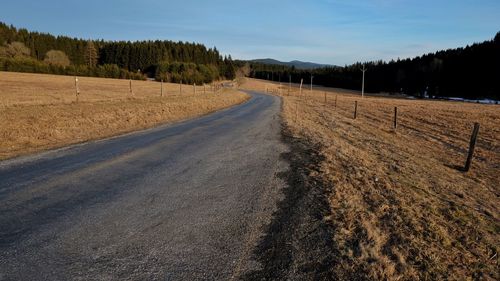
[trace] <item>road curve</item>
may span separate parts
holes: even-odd
[[[279,157],[288,148],[281,142],[279,110],[281,101],[276,97],[250,92],[252,98],[246,103],[199,118],[171,125],[162,126],[105,140],[97,141],[27,157],[0,162],[0,280],[229,280],[260,266],[251,257],[263,225],[268,224],[284,183],[275,176],[288,167]]]

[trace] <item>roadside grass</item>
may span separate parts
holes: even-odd
[[[500,221],[500,181],[499,177],[500,157],[500,107],[496,105],[485,105],[457,102],[414,100],[369,96],[362,98],[351,91],[324,88],[311,92],[306,86],[300,98],[296,86],[288,95],[288,84],[283,83],[280,90],[278,84],[246,78],[240,88],[263,90],[267,89],[283,97],[283,124],[297,137],[313,142],[323,157],[320,172],[311,171],[309,181],[324,181],[328,185],[331,214],[328,218],[335,229],[332,233],[337,261],[334,265],[334,277],[341,280],[499,280],[498,260]],[[465,173],[457,169],[464,164],[473,122],[479,122],[481,126],[471,171]],[[395,131],[392,127],[393,110],[396,105],[399,112],[399,126]],[[358,101],[358,119],[353,119],[354,101]]]
[[[210,86],[198,86],[195,94],[192,86],[184,85],[181,96],[179,84],[164,83],[164,96],[160,98],[160,83],[148,81],[132,81],[133,96],[129,93],[129,80],[80,77],[79,82],[80,91],[79,102],[75,102],[75,92],[74,77],[49,75],[3,72],[0,72],[0,159],[4,159],[76,143],[103,138],[150,127],[160,124],[178,121],[202,115],[244,102],[249,98],[247,94],[231,89],[223,89],[216,92],[211,91]]]

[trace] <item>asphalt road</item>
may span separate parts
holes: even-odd
[[[288,149],[281,141],[279,112],[281,107],[279,98],[251,92],[252,99],[244,104],[203,117],[171,125],[163,126],[110,139],[87,143],[37,155],[0,162],[0,280],[226,280],[236,278],[248,271],[260,268],[252,256],[264,227],[270,220],[284,184],[276,175],[288,167],[279,156]]]

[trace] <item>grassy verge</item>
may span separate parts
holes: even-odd
[[[21,155],[86,141],[104,138],[165,123],[177,121],[199,116],[244,102],[248,99],[248,95],[231,89],[225,89],[213,92],[210,87],[197,86],[195,94],[193,86],[184,85],[182,95],[178,84],[164,84],[164,96],[160,98],[160,83],[144,81],[133,81],[133,95],[129,90],[129,81],[113,79],[91,78],[79,78],[81,92],[79,102],[75,102],[74,77],[0,72],[0,159],[5,159]]]
[[[318,172],[310,171],[307,181],[321,182],[329,192],[328,199],[332,215],[327,218],[333,227],[332,235],[335,260],[331,274],[339,280],[496,280],[500,279],[498,268],[498,253],[500,242],[499,198],[500,136],[498,125],[500,111],[498,106],[447,102],[423,101],[368,97],[363,99],[351,93],[325,89],[327,100],[323,91],[303,91],[304,96],[299,97],[297,89],[292,89],[290,97],[286,86],[278,90],[278,85],[254,80],[250,80],[242,86],[261,90],[266,88],[283,96],[283,115],[285,126],[296,137],[314,145],[317,152],[322,158]],[[471,127],[476,120],[482,125],[472,169],[468,174],[456,169],[464,163]],[[392,113],[395,106],[400,110],[399,129],[392,130]],[[354,103],[358,100],[358,117],[353,119]]]

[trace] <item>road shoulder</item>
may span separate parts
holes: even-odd
[[[307,140],[294,137],[287,127],[282,127],[282,139],[290,148],[290,152],[285,152],[281,156],[290,166],[289,170],[279,175],[287,184],[283,191],[283,199],[279,202],[271,222],[266,228],[265,235],[254,251],[254,256],[261,264],[261,268],[248,273],[241,278],[245,280],[308,280],[329,279],[332,275],[334,259],[334,246],[332,240],[333,227],[329,222],[330,210],[327,198],[331,188],[318,175],[322,157],[318,152],[317,146]]]

